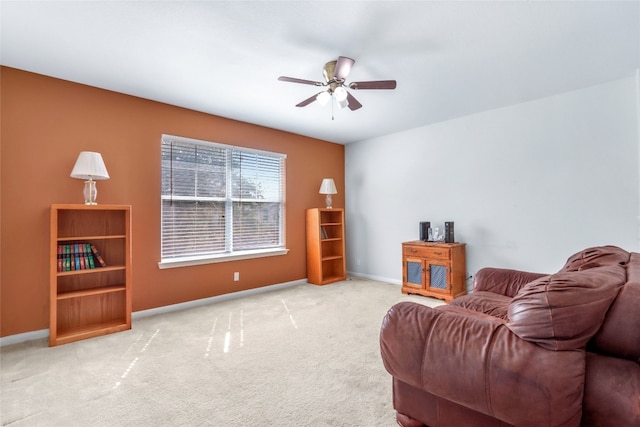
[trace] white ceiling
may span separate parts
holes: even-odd
[[[633,75],[640,66],[640,1],[311,1],[1,1],[1,64],[12,67],[338,143],[352,142],[585,87]],[[355,111],[334,109],[334,121],[330,105],[322,107],[316,102],[302,109],[294,105],[319,91],[317,87],[277,81],[279,75],[321,81],[323,64],[341,55],[352,57],[356,62],[347,81],[395,79],[398,83],[397,90],[363,90],[351,92],[365,107]]]

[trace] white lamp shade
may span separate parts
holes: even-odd
[[[343,101],[347,99],[347,91],[341,86],[340,86],[336,88],[334,92],[337,100],[339,101]]]
[[[73,178],[88,180],[88,179],[97,180],[106,180],[110,178],[102,157],[100,153],[84,151],[79,154],[70,176]]]
[[[348,94],[346,90],[342,87],[337,87],[334,92],[335,96],[338,106],[342,109],[348,106],[348,102],[347,98]]]
[[[337,190],[333,179],[329,178],[325,178],[322,182],[319,192],[321,194],[337,194]]]
[[[325,106],[329,101],[331,99],[331,95],[326,91],[319,93],[316,97],[317,101],[319,102],[321,106]]]

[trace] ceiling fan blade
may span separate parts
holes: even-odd
[[[318,93],[312,96],[297,104],[296,107],[304,107],[310,104],[315,101],[316,101],[317,97],[321,92]]]
[[[325,84],[320,82],[301,79],[283,76],[281,76],[277,79],[280,81],[295,83],[305,84],[318,86],[322,86]]]
[[[362,107],[362,104],[354,97],[348,92],[347,91],[347,95],[348,107],[353,111],[354,111]]]
[[[355,62],[353,59],[344,56],[340,56],[337,61],[335,68],[334,74],[334,78],[340,80],[344,80],[350,72],[352,67]]]
[[[349,88],[356,90],[367,89],[396,89],[396,80],[383,80],[381,81],[373,81],[353,82],[349,84]]]

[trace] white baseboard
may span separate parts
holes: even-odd
[[[169,312],[187,309],[188,308],[244,297],[255,294],[272,291],[307,283],[307,279],[303,279],[295,281],[255,288],[192,301],[139,311],[132,313],[132,320],[140,319],[146,317]],[[32,331],[24,333],[12,335],[0,338],[0,347],[41,339],[49,337],[49,329],[41,329],[43,330]]]
[[[384,277],[376,276],[353,272],[347,272],[348,275],[354,277],[359,277],[371,280],[385,282],[397,285],[402,285],[402,281],[396,279],[392,279]]]
[[[12,335],[0,338],[0,347],[30,341],[41,339],[49,337],[49,329],[41,329],[43,330],[32,331],[24,333]]]
[[[155,315],[191,308],[213,303],[244,297],[265,292],[272,291],[289,287],[307,283],[307,279],[302,279],[300,280],[272,285],[241,291],[186,302],[139,311],[132,313],[132,319],[134,320]]]

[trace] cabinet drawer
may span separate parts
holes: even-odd
[[[449,248],[441,247],[430,247],[408,246],[403,246],[403,255],[408,256],[413,256],[427,258],[431,259],[448,260],[451,258],[451,252]]]

